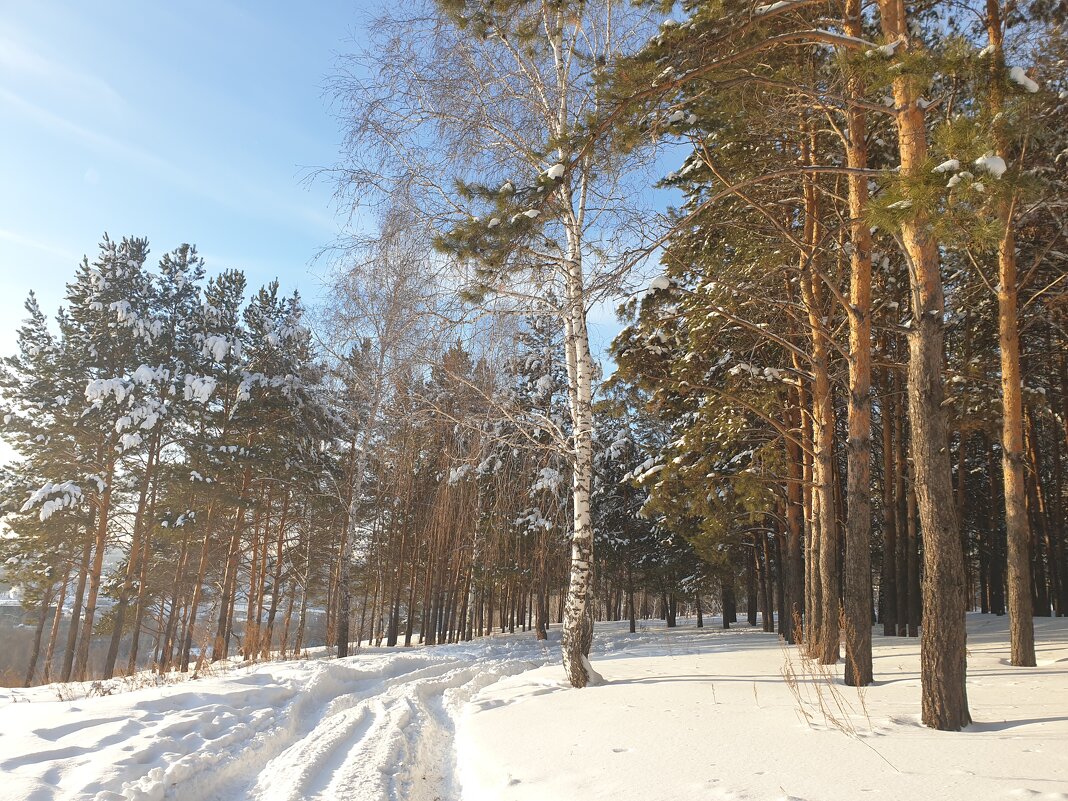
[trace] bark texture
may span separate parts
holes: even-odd
[[[917,504],[924,544],[923,563],[921,660],[922,718],[924,725],[943,730],[959,730],[970,723],[966,690],[965,572],[953,491],[943,384],[943,328],[944,300],[938,244],[934,239],[926,212],[920,208],[901,224],[901,238],[909,264],[912,325],[909,335],[908,393],[910,429]],[[917,103],[920,85],[904,74],[893,81],[895,114],[902,174],[914,177],[926,168],[927,142],[924,113]],[[898,0],[879,0],[883,33],[888,41],[904,41],[906,49],[911,47],[904,4]]]

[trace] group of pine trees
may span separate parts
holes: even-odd
[[[687,195],[673,218],[663,257],[665,272],[635,311],[635,321],[615,343],[622,377],[652,393],[654,412],[676,422],[678,437],[665,451],[652,502],[674,519],[699,518],[703,539],[742,531],[732,520],[758,514],[782,544],[786,616],[803,625],[804,647],[823,664],[838,661],[843,643],[847,684],[872,682],[871,623],[877,617],[887,634],[922,634],[923,720],[931,727],[957,729],[968,723],[964,613],[967,607],[1010,614],[1012,664],[1035,665],[1032,615],[1068,614],[1064,463],[1066,426],[1065,175],[1064,8],[1042,3],[909,6],[892,0],[835,4],[789,0],[750,8],[690,2],[685,23],[668,22],[650,44],[620,67],[608,85],[635,130],[690,146],[679,169],[663,180]]]
[[[301,651],[311,610],[323,610],[324,639],[346,655],[351,642],[437,643],[563,622],[564,666],[575,687],[589,682],[592,620],[698,612],[712,601],[728,624],[743,597],[750,614],[825,665],[844,659],[848,684],[872,682],[872,624],[891,636],[922,636],[923,722],[944,730],[967,726],[965,610],[1009,614],[1013,665],[1034,665],[1033,615],[1068,614],[1068,273],[1065,7],[1051,2],[963,4],[798,0],[761,4],[523,0],[446,0],[387,12],[338,89],[351,123],[342,181],[356,202],[383,201],[390,209],[363,266],[343,265],[317,341],[303,324],[301,302],[269,285],[246,302],[240,273],[207,279],[194,251],[184,246],[146,270],[147,242],[105,240],[98,260],[79,269],[53,331],[34,302],[2,377],[6,432],[21,456],[4,477],[7,566],[41,613],[29,677],[85,677],[92,633],[111,637],[102,673],[111,676],[125,635],[129,669],[147,652],[160,670],[241,650],[246,658]],[[588,313],[653,256],[664,271],[620,311],[628,323],[611,348],[618,370],[603,382],[591,346]],[[644,175],[673,160],[660,184],[686,198],[655,224],[640,191]],[[466,315],[436,294],[445,288],[478,314]],[[74,618],[60,644],[64,605]]]
[[[228,270],[206,281],[203,262],[187,244],[163,256],[154,271],[147,266],[148,241],[131,237],[118,242],[105,238],[95,261],[84,260],[70,283],[54,329],[32,295],[27,302],[28,317],[18,332],[18,353],[3,360],[4,435],[20,456],[3,474],[3,522],[15,536],[4,541],[6,579],[21,586],[40,614],[26,679],[63,680],[116,673],[123,636],[127,635],[124,670],[152,660],[162,668],[177,664],[184,670],[209,639],[217,656],[227,653],[241,593],[254,623],[244,641],[246,652],[257,653],[279,628],[290,629],[297,588],[316,567],[309,557],[316,531],[309,523],[331,513],[320,476],[333,457],[322,445],[331,420],[322,367],[314,358],[299,296],[282,297],[275,282],[245,301],[245,276]],[[106,635],[108,643],[101,665],[89,665],[93,635]],[[266,608],[258,609],[266,586],[272,588]],[[253,591],[240,593],[238,579],[252,583]],[[63,642],[59,641],[66,610],[70,615]]]
[[[107,678],[146,667],[183,671],[230,656],[254,659],[297,654],[328,641],[344,656],[354,641],[390,645],[453,642],[493,631],[535,630],[541,638],[561,616],[567,570],[568,467],[554,440],[567,427],[558,324],[549,316],[531,316],[508,337],[507,356],[494,363],[457,344],[399,358],[387,330],[354,339],[340,358],[310,335],[299,296],[282,297],[275,282],[246,298],[245,277],[234,270],[207,279],[196,249],[184,244],[150,268],[145,239],[105,240],[96,259],[79,267],[53,326],[31,294],[15,355],[4,359],[2,373],[4,436],[19,454],[2,475],[4,579],[19,587],[36,623],[24,683]],[[621,519],[608,547],[620,550],[627,539],[649,540],[642,564],[630,566],[621,551],[605,575],[602,617],[647,616],[677,603],[696,561],[692,557],[666,573],[648,522]],[[378,313],[405,291],[421,264],[400,265],[380,254],[372,263],[376,283],[389,271],[400,276],[373,306]],[[598,456],[621,473],[633,441],[622,421],[612,427],[611,449]],[[336,291],[357,293],[346,276]]]

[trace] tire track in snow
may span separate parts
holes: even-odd
[[[555,650],[528,640],[496,644],[460,645],[318,663],[295,676],[276,679],[266,670],[250,683],[262,682],[263,700],[255,690],[233,699],[220,692],[222,703],[207,703],[166,716],[140,738],[149,747],[130,755],[130,764],[120,773],[137,775],[123,783],[120,792],[99,791],[95,801],[213,801],[220,799],[267,801],[394,799],[417,801],[454,798],[457,794],[454,742],[456,716],[474,693],[501,678],[535,668],[555,659]],[[144,706],[155,713],[165,698]]]
[[[329,717],[264,768],[248,798],[258,801],[284,801],[393,798],[416,801],[451,798],[456,795],[454,740],[456,715],[475,692],[505,676],[536,668],[541,664],[521,659],[486,665],[450,661],[446,670],[435,676],[431,670],[415,671],[390,683],[383,691],[363,700],[347,712],[348,722]]]

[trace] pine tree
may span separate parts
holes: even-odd
[[[91,484],[88,496],[93,509],[92,555],[87,574],[87,592],[72,675],[83,679],[87,674],[90,644],[100,596],[105,552],[109,545],[109,528],[117,495],[120,459],[142,446],[143,438],[137,429],[143,420],[134,395],[130,392],[133,375],[139,365],[141,353],[156,332],[149,314],[149,284],[143,268],[149,247],[146,240],[126,238],[117,243],[104,236],[98,258],[91,264],[84,260],[73,283],[67,289],[67,314],[59,321],[67,359],[73,362],[70,371],[74,385],[70,390],[79,413],[77,432],[79,459]],[[70,675],[65,661],[64,680]]]

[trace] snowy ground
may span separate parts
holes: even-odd
[[[47,801],[54,799],[219,801],[320,799],[422,801],[597,801],[720,799],[840,801],[931,798],[939,801],[1014,799],[1068,800],[1068,620],[1038,620],[1039,668],[1017,670],[1006,665],[1005,619],[971,616],[969,691],[975,724],[964,734],[937,733],[919,726],[918,642],[876,637],[876,685],[862,694],[807,671],[794,652],[760,631],[648,627],[634,636],[617,627],[599,626],[593,660],[608,683],[579,692],[564,688],[556,641],[547,646],[528,635],[500,636],[465,645],[367,653],[345,660],[274,663],[180,684],[70,701],[49,700],[48,690],[0,698],[0,800]],[[798,678],[792,690],[783,673]]]

